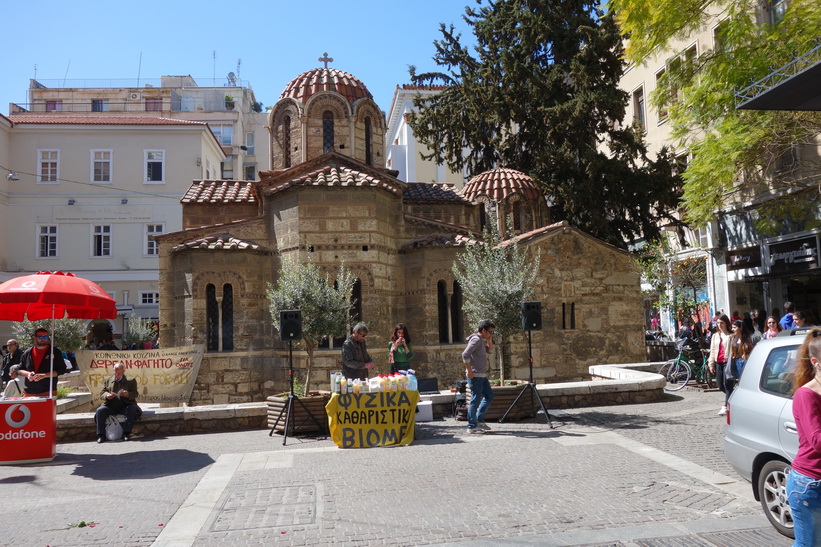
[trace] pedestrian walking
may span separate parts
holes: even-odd
[[[466,374],[471,391],[470,401],[468,407],[468,423],[467,430],[469,434],[481,434],[491,429],[485,422],[485,415],[494,395],[488,377],[488,363],[487,354],[493,350],[493,341],[492,336],[496,326],[489,320],[482,320],[477,327],[477,332],[470,335],[467,340],[467,345],[461,356],[466,369]]]

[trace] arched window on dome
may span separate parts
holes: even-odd
[[[322,124],[323,136],[323,153],[328,153],[334,150],[334,119],[333,112],[329,111],[323,111],[323,120]]]
[[[372,148],[372,126],[370,117],[365,117],[365,161],[367,165],[373,165]]]
[[[284,152],[283,156],[284,162],[284,167],[287,168],[291,167],[291,120],[290,116],[285,116],[283,123],[283,142]]]

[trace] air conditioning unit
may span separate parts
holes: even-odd
[[[130,92],[130,100],[140,100],[141,96],[140,93],[136,92],[132,92],[131,94]]]

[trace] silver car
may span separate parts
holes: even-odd
[[[809,329],[803,328],[784,331],[774,338],[760,341],[754,349],[731,396],[726,417],[728,425],[724,439],[724,451],[729,462],[741,476],[751,482],[754,496],[761,504],[769,520],[780,533],[789,537],[794,537],[793,523],[785,491],[787,474],[791,468],[790,463],[798,452],[798,435],[792,411],[791,374],[798,348],[802,344]]]

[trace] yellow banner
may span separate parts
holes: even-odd
[[[138,403],[185,403],[189,402],[200,366],[204,350],[204,345],[196,345],[146,350],[100,351],[84,350],[76,352],[76,359],[85,384],[93,396],[98,396],[106,378],[113,376],[113,367],[116,362],[124,363],[126,377],[136,379],[139,391]]]
[[[415,391],[401,391],[354,394],[340,394],[334,393],[326,406],[331,436],[336,445],[342,448],[359,448],[398,445],[410,445],[414,439],[416,407],[419,400],[419,393]]]

